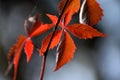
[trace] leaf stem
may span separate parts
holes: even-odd
[[[42,64],[40,76],[40,80],[43,80],[45,69],[46,62],[47,56],[48,55],[44,56],[43,55]]]
[[[45,69],[47,56],[49,48],[51,44],[51,43],[56,31],[61,19],[67,5],[69,1],[70,0],[66,0],[66,2],[63,8],[61,14],[60,12],[60,16],[59,16],[56,24],[53,30],[52,35],[49,42],[46,50],[43,56],[42,63],[41,71],[40,76],[40,80],[43,80]]]

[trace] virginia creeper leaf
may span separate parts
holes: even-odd
[[[40,14],[35,15],[37,16],[29,17],[28,20],[25,20],[25,24],[24,24],[27,34],[28,32],[29,37],[33,37],[39,35],[40,35],[45,32],[52,28],[54,26],[51,24],[43,24],[39,19]]]
[[[46,14],[50,19],[54,25],[57,23],[58,17],[54,15],[48,14]]]
[[[17,43],[13,45],[10,49],[8,53],[8,59],[11,63],[12,62],[17,48],[17,44],[16,46]]]
[[[51,37],[52,33],[48,34],[42,41],[42,45],[40,51],[40,55],[43,55],[46,50]],[[53,49],[56,45],[57,46],[60,40],[60,39],[62,32],[63,31],[56,31],[56,32],[53,38],[50,46],[49,49]]]
[[[75,54],[76,47],[73,40],[72,39],[69,34],[65,31],[64,32],[64,38],[62,42],[59,44],[61,44],[59,48],[60,50],[57,51],[56,62],[56,66],[54,70],[55,71],[62,67],[63,65],[67,63],[74,57],[74,52]]]
[[[105,37],[106,35],[98,31],[92,27],[85,24],[73,24],[65,28],[68,30],[75,36],[79,38],[85,39],[89,38],[98,37]]]
[[[20,58],[21,51],[23,46],[21,44],[21,47],[17,50],[14,60],[13,65],[14,63],[14,75],[13,80],[16,80],[17,72],[19,62]]]
[[[17,40],[16,44],[14,44],[12,48],[10,50],[8,54],[8,59],[13,62],[14,66],[14,75],[13,80],[16,80],[17,72],[18,65],[20,57],[21,51],[25,41],[26,37],[24,35],[20,35],[22,36],[19,36],[18,41]]]
[[[30,38],[31,37],[43,34],[45,32],[51,29],[53,26],[52,24],[41,24],[40,27],[38,27],[35,31],[30,34]]]
[[[73,14],[78,12],[78,11],[80,7],[80,0],[69,0],[64,12],[63,11],[62,20],[64,19],[64,22],[66,26],[71,20]],[[60,4],[59,5],[59,12],[61,13],[65,4],[67,0],[61,0]]]
[[[8,60],[12,62],[15,55],[17,51],[26,38],[24,35],[20,35],[17,40],[17,41],[10,49],[8,53]]]
[[[87,0],[88,12],[89,25],[93,26],[94,25],[98,23],[101,19],[103,15],[103,11],[99,4],[96,0]]]
[[[88,0],[84,0],[83,5],[84,5],[82,8],[81,6],[80,15],[81,17],[86,18],[89,25],[92,26],[98,23],[101,19],[103,15],[103,11],[99,4],[96,0]],[[84,4],[85,1],[86,1],[85,6]],[[83,13],[82,14],[82,12],[83,12]],[[81,20],[80,21],[81,23]]]
[[[55,26],[57,22],[58,18],[57,16],[49,14],[47,14],[47,15],[52,22],[53,25]],[[63,25],[61,21],[59,23],[60,28],[61,26],[62,28],[62,24]]]
[[[39,27],[40,27],[42,23],[43,22],[39,21],[39,18],[40,14],[38,14],[32,17],[30,17],[26,20],[25,21],[24,26],[27,33],[29,35],[33,32]]]
[[[29,62],[29,60],[30,60],[34,49],[34,45],[33,44],[31,38],[28,38],[26,41],[24,49],[27,57],[27,62]]]

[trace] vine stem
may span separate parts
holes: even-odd
[[[66,2],[63,8],[61,14],[60,12],[60,16],[59,16],[56,24],[54,28],[50,39],[46,50],[43,56],[42,63],[40,76],[40,80],[43,80],[45,69],[47,56],[49,49],[50,46],[53,38],[55,34],[56,31],[61,19],[67,5],[69,1],[70,0],[66,0]]]

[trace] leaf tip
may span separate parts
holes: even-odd
[[[24,49],[27,57],[27,62],[29,62],[31,58],[33,52],[34,46],[32,42],[31,38],[28,38],[26,41]]]

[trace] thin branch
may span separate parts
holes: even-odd
[[[38,7],[39,3],[40,0],[37,0],[36,4],[35,5],[32,10],[28,16],[29,17],[31,17],[34,12],[35,12],[37,7]]]
[[[41,71],[40,76],[40,80],[43,80],[45,68],[47,55],[45,56],[43,56],[42,63]]]
[[[6,77],[12,68],[13,66],[13,64],[11,62],[8,62],[8,66],[7,69],[4,74],[5,74]]]
[[[69,1],[70,0],[66,0],[66,2],[59,17],[58,16],[58,21],[57,22],[52,33],[52,35],[50,39],[49,43],[45,52],[43,56],[42,63],[41,71],[40,76],[40,80],[43,80],[45,69],[47,56],[49,48],[51,44],[51,43],[56,31],[61,19],[67,5]]]

